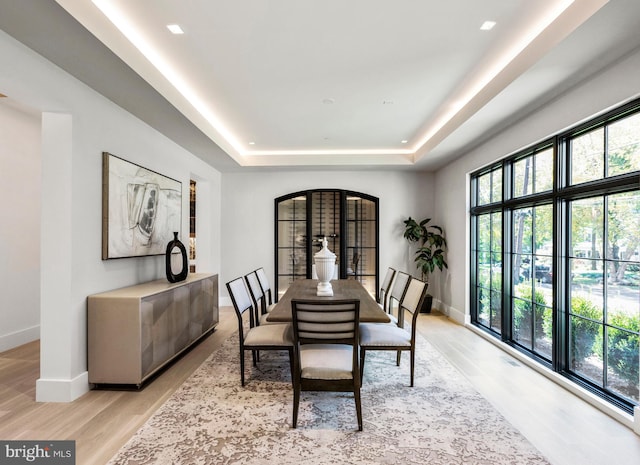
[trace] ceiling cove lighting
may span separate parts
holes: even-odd
[[[463,94],[463,96],[457,99],[455,105],[451,105],[448,110],[433,124],[428,128],[413,148],[413,153],[416,153],[422,147],[432,138],[450,121],[502,71],[530,44],[566,10],[573,4],[575,0],[558,0],[537,23],[532,24],[530,28],[499,58],[495,65],[488,69],[485,73],[480,75]]]
[[[397,155],[401,154],[414,155],[448,123],[530,44],[568,8],[573,4],[576,0],[558,0],[554,2],[544,16],[527,30],[523,34],[498,60],[495,64],[482,74],[456,97],[456,104],[451,106],[432,124],[426,128],[413,147],[406,149],[304,150],[246,150],[244,147],[219,118],[197,94],[171,64],[164,60],[159,52],[142,36],[133,23],[109,0],[92,0],[92,2],[114,25],[149,61],[187,101],[227,142],[241,156],[256,155]],[[324,99],[323,104],[331,104],[333,99]]]
[[[310,156],[315,155],[397,155],[413,155],[414,151],[409,149],[334,149],[330,150],[258,150],[250,151],[243,153],[246,155],[308,155]]]
[[[177,24],[170,24],[166,26],[170,32],[174,34],[184,34],[184,32],[181,27]]]
[[[242,147],[236,138],[224,125],[218,117],[196,93],[170,63],[164,60],[158,52],[116,6],[108,0],[92,0],[93,3],[116,27],[172,85],[205,119],[238,153],[243,153]]]

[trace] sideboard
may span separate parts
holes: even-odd
[[[151,376],[173,359],[215,328],[219,320],[218,297],[218,274],[189,274],[185,282],[171,283],[163,279],[88,296],[88,332],[87,336],[88,352],[88,370],[89,382],[94,384],[133,385],[139,387]]]

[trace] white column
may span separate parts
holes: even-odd
[[[74,363],[78,357],[77,338],[74,331],[77,326],[72,309],[72,266],[73,252],[72,209],[73,205],[72,133],[72,118],[70,114],[42,113],[42,202],[41,225],[41,295],[40,314],[41,330],[40,377],[36,384],[36,400],[50,402],[70,402],[89,390],[87,371],[79,372]]]

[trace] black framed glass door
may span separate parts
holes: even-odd
[[[293,193],[275,199],[275,261],[276,277],[275,290],[276,298],[284,293],[295,279],[313,278],[313,256],[320,250],[322,238],[327,237],[328,247],[336,255],[337,268],[337,279],[357,279],[375,297],[378,286],[378,198],[361,193],[332,189],[319,189]]]

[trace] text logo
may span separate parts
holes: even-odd
[[[11,441],[0,441],[0,464],[5,465],[31,464],[36,465],[75,465],[75,441],[25,441],[13,440]]]

